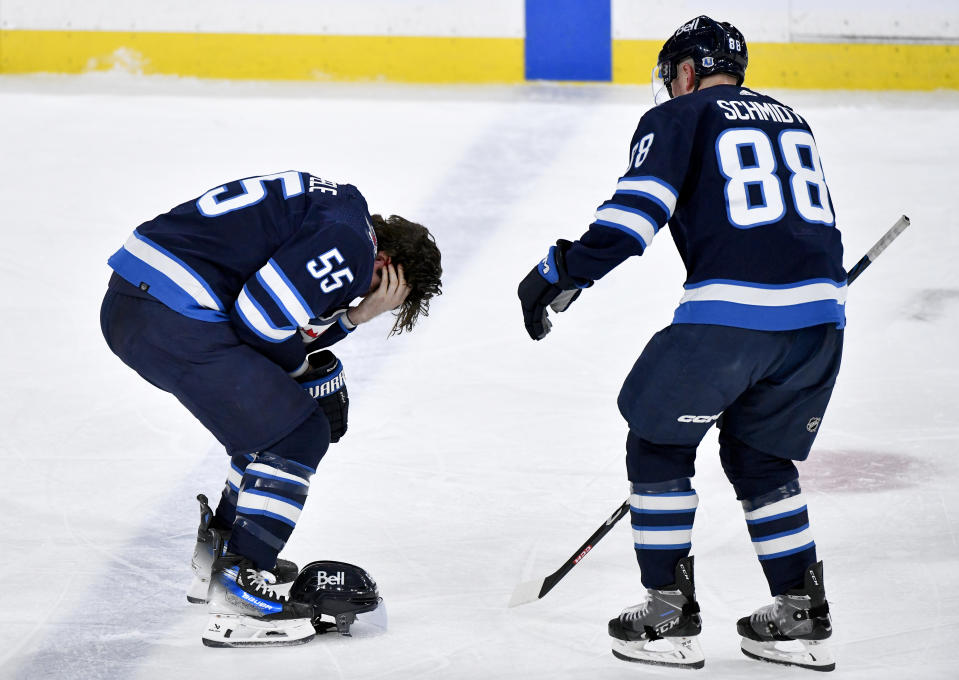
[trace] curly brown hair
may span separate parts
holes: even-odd
[[[396,320],[390,335],[412,330],[420,316],[428,316],[430,299],[441,294],[441,255],[434,238],[427,228],[396,215],[385,219],[380,215],[372,215],[371,220],[378,243],[378,250],[389,255],[393,263],[402,265],[406,280],[412,291],[395,314]]]

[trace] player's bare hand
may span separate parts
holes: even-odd
[[[402,265],[394,266],[391,262],[381,269],[381,278],[379,286],[370,294],[363,298],[359,305],[349,311],[349,318],[356,324],[364,323],[385,312],[393,310],[401,306],[408,296],[411,290],[405,279]]]

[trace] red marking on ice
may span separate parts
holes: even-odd
[[[817,450],[813,449],[807,461],[799,464],[800,482],[804,488],[827,491],[864,492],[875,492],[912,487],[934,476],[936,471],[932,464],[918,457],[903,454],[852,450]]]

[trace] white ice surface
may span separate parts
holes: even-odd
[[[678,673],[619,662],[610,655],[605,621],[641,597],[628,524],[624,521],[543,600],[510,610],[506,605],[515,584],[554,571],[625,498],[624,426],[614,404],[620,383],[648,338],[668,322],[681,292],[682,267],[667,234],[583,295],[540,344],[529,340],[522,327],[515,286],[556,237],[578,237],[626,164],[629,137],[650,99],[646,88],[574,87],[458,88],[204,83],[108,76],[0,78],[0,350],[2,354],[0,678],[90,678],[630,678]],[[358,185],[374,211],[416,218],[432,228],[444,253],[445,291],[415,333],[386,341],[386,321],[362,329],[337,349],[347,367],[352,406],[349,436],[332,448],[315,476],[309,503],[284,555],[300,562],[335,558],[364,565],[377,579],[390,610],[389,630],[274,650],[210,650],[199,644],[206,613],[184,601],[200,491],[216,498],[228,463],[209,436],[173,398],[152,388],[107,351],[98,327],[98,309],[109,273],[105,260],[139,223],[228,179],[293,168]],[[955,678],[959,664],[959,418],[956,414],[959,338],[958,97],[956,93],[908,94],[786,93],[779,94],[808,118],[816,132],[851,265],[904,212],[914,223],[850,289],[844,369],[813,454],[801,469],[835,622],[836,678]],[[749,661],[739,652],[734,620],[769,600],[738,506],[717,462],[715,433],[702,444],[695,484],[702,498],[693,535],[707,664],[697,678],[777,678],[804,674]]]

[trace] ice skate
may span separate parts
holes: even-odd
[[[210,593],[210,617],[202,639],[204,646],[219,647],[285,646],[308,643],[316,635],[312,623],[313,609],[309,605],[293,602],[272,583],[269,572],[258,570],[248,559],[228,553],[216,560],[213,566],[213,581]]]
[[[822,561],[807,568],[804,580],[804,587],[776,597],[774,602],[739,620],[737,624],[738,632],[742,635],[741,648],[745,655],[756,660],[795,666],[820,671],[831,671],[835,669],[835,663],[826,641],[832,634],[831,620],[824,590]]]
[[[676,581],[674,585],[661,589],[648,589],[646,601],[626,609],[608,624],[609,635],[613,638],[612,653],[620,660],[665,666],[696,669],[704,667],[704,656],[697,637],[701,631],[701,622],[699,606],[695,599],[692,556],[680,560],[676,568]]]
[[[230,532],[210,527],[214,514],[205,495],[199,494],[196,499],[200,502],[200,522],[197,533],[197,540],[191,562],[193,578],[187,592],[187,601],[196,604],[204,604],[208,603],[211,580],[211,575],[214,559],[225,554]],[[272,572],[279,584],[292,582],[297,576],[298,568],[295,563],[282,559],[278,559]]]

